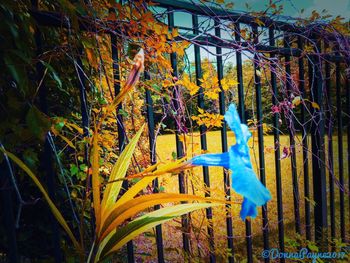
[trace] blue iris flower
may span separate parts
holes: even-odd
[[[240,213],[240,217],[244,220],[248,217],[255,218],[257,215],[257,206],[261,206],[271,199],[271,195],[269,191],[258,179],[253,169],[250,159],[249,148],[247,143],[251,135],[246,125],[241,123],[237,110],[234,104],[231,104],[224,117],[227,123],[236,136],[236,144],[230,147],[228,152],[216,154],[205,154],[196,156],[189,161],[192,165],[201,166],[199,165],[208,166],[220,166],[232,170],[232,186],[235,191],[244,197]]]

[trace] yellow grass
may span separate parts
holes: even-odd
[[[267,186],[272,195],[272,199],[268,204],[268,212],[270,235],[270,247],[278,248],[278,236],[277,228],[278,224],[277,213],[276,180],[275,170],[274,141],[273,136],[264,136],[265,171]],[[293,190],[291,170],[291,158],[281,160],[283,207],[285,234],[286,238],[293,238],[294,228],[294,217]],[[163,227],[164,242],[166,249],[165,254],[168,259],[173,260],[181,254],[182,240],[181,232],[179,230],[180,226],[180,221],[166,224]],[[225,208],[221,207],[213,209],[213,219],[216,253],[220,256],[226,248],[227,244],[226,220],[225,215]],[[232,216],[234,237],[234,241],[236,249],[235,253],[244,256],[245,252],[245,225],[239,217],[240,204],[232,206]],[[300,138],[296,139],[297,172],[299,187],[299,198],[301,222],[303,234],[305,229],[304,208],[305,203],[304,194],[304,183],[302,149],[301,145]],[[175,135],[171,134],[157,137],[157,152],[159,161],[165,161],[172,158],[172,153],[176,152],[175,139]],[[223,177],[223,169],[219,167],[209,167],[210,179],[210,187],[211,195],[217,198],[224,198]],[[186,175],[189,193],[204,195],[202,168],[198,167],[193,170],[193,173],[187,172]],[[195,235],[199,230],[205,237],[206,229],[205,211],[191,214],[191,219],[195,228],[192,229],[192,239],[197,239],[202,242],[206,243],[208,241]],[[259,215],[252,223],[253,234],[252,234],[254,249],[257,255],[260,255],[262,248],[262,231],[261,208],[259,208]],[[221,152],[221,139],[219,131],[207,132],[208,152]],[[185,137],[187,156],[200,153],[200,145],[199,134],[195,133],[192,137]],[[251,148],[251,158],[255,171],[258,171],[259,156],[258,153],[258,142],[256,136],[248,141]],[[165,188],[165,192],[178,192],[179,186],[177,176],[163,178],[161,183]],[[337,230],[337,236],[339,236],[339,188],[335,185]],[[335,177],[338,178],[338,149],[335,137],[333,140],[333,148],[335,164]],[[280,135],[281,155],[284,146],[289,147],[289,136]],[[310,196],[313,197],[312,188],[311,153],[309,153]],[[232,132],[228,132],[228,146],[234,144],[234,136]],[[347,142],[344,136],[344,155],[342,160],[346,160],[347,148]],[[348,164],[344,161],[344,168],[345,182],[348,182],[347,176]],[[233,192],[231,188],[232,199],[241,202],[241,197]],[[347,197],[345,197],[346,213],[346,222],[348,222],[348,206],[349,202]],[[195,255],[197,252],[197,244],[195,240],[192,245],[193,245]],[[327,192],[329,192],[328,183],[328,172],[327,175]]]

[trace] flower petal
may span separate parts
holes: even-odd
[[[230,170],[232,170],[232,186],[235,191],[240,194],[247,198],[251,201],[256,205],[260,206],[264,204],[271,199],[271,195],[269,191],[258,179],[253,170],[251,166],[249,157],[242,155],[240,151],[238,151],[238,146],[232,146],[229,152],[230,156]]]
[[[223,167],[228,169],[229,167],[229,153],[227,152],[223,153],[217,154],[204,154],[193,157],[190,161],[190,162],[194,165],[201,166],[199,165],[208,166],[223,166]]]
[[[236,108],[234,104],[231,104],[228,109],[224,117],[227,123],[231,129],[235,134],[236,138],[236,143],[239,144],[246,143],[249,139],[251,137],[251,133],[250,133],[248,128],[245,124],[241,124],[241,121]]]
[[[244,198],[243,202],[241,207],[240,216],[243,221],[249,216],[249,217],[254,218],[256,217],[258,212],[257,211],[256,205],[247,198]]]

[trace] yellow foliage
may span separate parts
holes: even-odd
[[[239,84],[240,83],[235,80],[231,78],[226,77],[221,80],[221,85],[223,90],[226,91],[235,86]]]
[[[194,83],[190,81],[189,76],[186,74],[185,73],[180,81],[179,79],[176,83],[176,85],[181,85],[187,89],[190,93],[190,95],[195,95],[198,91],[201,88],[195,84]]]
[[[221,127],[222,125],[223,115],[210,113],[204,111],[203,109],[199,108],[198,107],[199,115],[197,116],[192,116],[191,118],[199,125],[204,125],[208,128],[217,127]]]

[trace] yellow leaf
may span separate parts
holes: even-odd
[[[131,161],[132,155],[135,149],[137,143],[141,135],[145,125],[143,125],[134,137],[125,148],[119,157],[116,163],[113,167],[109,178],[109,182],[105,190],[102,202],[102,214],[107,213],[109,208],[114,204],[119,194],[122,182],[117,180],[125,177],[128,168]]]
[[[132,221],[125,226],[119,229],[114,229],[101,243],[98,249],[96,257],[96,261],[97,261],[106,257],[118,250],[129,241],[140,234],[154,227],[163,223],[171,220],[176,217],[186,214],[193,211],[218,205],[219,204],[201,203],[197,203],[195,204],[181,204],[174,206],[164,208],[151,212]]]
[[[100,188],[99,167],[99,157],[98,133],[95,133],[93,137],[92,158],[91,164],[92,172],[92,183],[93,201],[93,205],[95,213],[96,225],[96,231],[98,234],[99,228],[100,230],[101,215],[101,211],[100,192]]]
[[[315,102],[312,102],[311,105],[312,107],[318,110],[320,110],[320,106]]]
[[[180,35],[179,34],[179,33],[177,28],[174,28],[172,31],[172,37],[174,38]]]
[[[292,103],[294,106],[298,106],[301,102],[301,97],[300,96],[296,96],[296,98],[295,96],[292,102]]]
[[[73,143],[69,139],[64,136],[60,134],[57,135],[68,144],[71,148],[76,149]]]
[[[265,26],[265,23],[258,18],[256,18],[255,17],[254,22],[260,26]]]
[[[262,75],[261,71],[257,69],[256,71],[256,75],[260,77],[262,76]]]
[[[81,134],[83,134],[83,129],[77,125],[73,123],[65,122],[65,126],[71,128],[73,128]]]
[[[75,238],[66,221],[60,212],[52,201],[47,192],[34,173],[18,158],[13,154],[4,150],[4,149],[0,148],[1,151],[5,154],[13,161],[24,171],[26,172],[33,181],[43,195],[49,206],[53,214],[57,220],[64,229],[72,241],[76,249],[82,254],[82,250],[79,243],[78,242]]]
[[[89,64],[95,68],[95,69],[98,68],[98,63],[97,61],[95,53],[94,55],[94,50],[91,48],[87,48],[85,49],[87,57],[87,58],[89,62]]]
[[[214,201],[219,203],[226,204],[226,202],[222,200],[213,199],[192,195],[172,193],[156,193],[158,194],[147,195],[143,195],[138,197],[119,204],[115,204],[110,215],[106,218],[105,223],[101,230],[101,234],[99,238],[100,241],[108,235],[112,231],[117,228],[122,224],[129,218],[134,216],[148,208],[157,205],[169,203],[189,201],[196,201],[203,202]],[[155,177],[150,178],[152,179],[147,178],[148,184],[143,183],[142,187],[146,187]],[[138,192],[132,191],[132,195],[129,195],[132,199]],[[142,190],[144,188],[137,188],[138,191]]]

